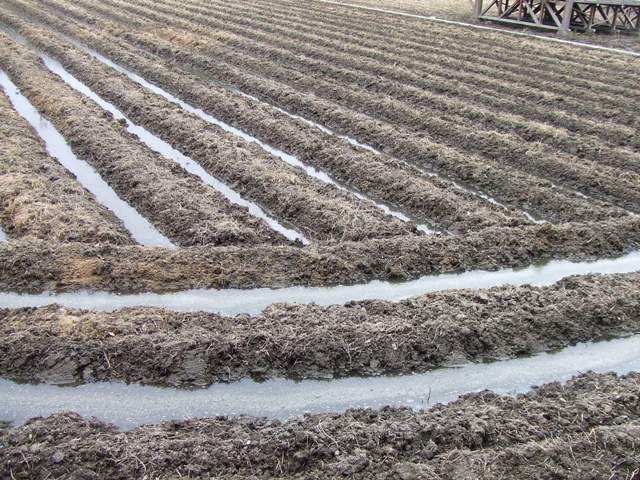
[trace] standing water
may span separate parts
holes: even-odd
[[[45,144],[47,152],[76,177],[83,187],[93,194],[98,202],[111,210],[116,217],[120,219],[136,241],[142,245],[174,248],[173,244],[133,208],[119,197],[113,190],[90,165],[76,156],[71,149],[64,138],[46,118],[42,117],[32,104],[22,95],[17,87],[4,72],[0,70],[0,84],[13,106],[22,117],[34,128]]]

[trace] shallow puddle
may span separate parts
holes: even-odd
[[[6,242],[7,240],[7,236],[3,229],[0,226],[0,242]]]
[[[331,380],[307,380],[299,382],[277,379],[259,383],[249,380],[228,384],[216,384],[204,389],[190,390],[105,382],[69,387],[47,385],[20,384],[0,378],[0,419],[20,424],[35,416],[44,416],[62,411],[70,411],[116,424],[120,428],[129,429],[142,424],[220,415],[233,416],[243,414],[283,419],[307,413],[342,412],[350,408],[364,407],[403,406],[419,409],[456,400],[460,395],[487,389],[499,394],[512,395],[527,391],[533,386],[554,381],[567,381],[573,376],[585,371],[626,373],[640,370],[640,335],[627,338],[572,346],[554,353],[545,353],[529,357],[438,369],[422,374],[362,378],[354,377]]]
[[[551,261],[541,266],[531,266],[521,269],[504,269],[496,271],[470,271],[461,273],[425,276],[413,281],[399,282],[373,281],[365,284],[327,287],[302,287],[242,289],[197,289],[164,294],[148,293],[122,295],[106,292],[83,291],[66,293],[20,294],[8,292],[0,293],[0,307],[8,308],[35,307],[56,303],[66,307],[105,311],[135,306],[159,307],[177,311],[203,311],[231,315],[243,313],[256,314],[273,303],[288,303],[330,305],[369,299],[396,301],[431,292],[469,288],[487,288],[496,286],[529,284],[537,286],[550,285],[567,276],[594,273],[626,273],[640,271],[640,252],[634,252],[615,259],[606,259],[590,262]]]
[[[42,117],[32,104],[22,95],[17,87],[4,72],[0,70],[0,84],[16,111],[34,128],[45,144],[47,152],[69,171],[73,174],[83,187],[94,195],[97,201],[112,211],[115,216],[120,219],[131,234],[135,241],[146,246],[155,246],[169,248],[174,248],[173,244],[131,206],[120,198],[113,190],[89,164],[75,155],[64,138],[46,118]]]

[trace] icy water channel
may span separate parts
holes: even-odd
[[[305,244],[309,244],[308,240],[300,233],[284,226],[269,216],[255,203],[245,199],[238,193],[218,179],[209,174],[194,160],[175,149],[169,144],[147,130],[133,122],[111,103],[103,99],[83,83],[70,74],[59,62],[43,52],[33,49],[42,59],[45,65],[50,71],[58,76],[69,86],[93,101],[104,110],[112,114],[115,119],[124,120],[128,131],[134,135],[149,148],[167,159],[179,164],[184,170],[199,177],[203,182],[212,187],[232,203],[246,208],[251,215],[261,219],[271,228],[292,241],[298,240]],[[28,47],[33,48],[26,39],[10,29],[4,28],[3,30],[17,42]]]
[[[177,311],[203,311],[231,315],[244,313],[257,314],[270,304],[284,302],[289,303],[329,305],[369,299],[396,301],[431,292],[469,288],[487,288],[496,286],[529,284],[537,286],[548,286],[569,275],[583,275],[593,273],[627,273],[640,271],[640,252],[633,252],[614,259],[604,259],[588,262],[574,262],[563,260],[555,260],[539,266],[535,265],[520,269],[503,269],[491,272],[479,270],[453,274],[445,274],[425,276],[415,280],[403,282],[374,281],[364,284],[327,287],[302,287],[242,289],[197,289],[163,294],[147,293],[121,295],[107,292],[87,291],[63,293],[21,294],[9,292],[0,292],[0,308],[36,307],[55,303],[67,307],[106,311],[135,306],[160,307]]]
[[[115,192],[89,164],[75,155],[66,141],[49,120],[41,116],[37,109],[23,96],[17,87],[4,72],[0,69],[0,85],[16,110],[36,131],[44,143],[48,153],[70,172],[74,175],[83,187],[94,195],[97,201],[112,211],[115,216],[120,219],[136,241],[142,245],[174,248],[173,243],[157,230],[153,225],[126,202],[121,199]]]
[[[461,395],[487,389],[499,394],[513,395],[527,391],[533,386],[554,381],[565,381],[577,374],[588,371],[626,373],[640,370],[640,335],[608,341],[580,344],[552,353],[545,353],[528,357],[438,369],[422,374],[360,378],[355,377],[330,380],[308,380],[297,382],[291,380],[277,379],[259,383],[249,380],[228,384],[216,384],[207,388],[191,390],[106,382],[67,387],[42,384],[20,384],[0,378],[0,419],[20,424],[35,416],[44,416],[62,411],[72,411],[113,423],[124,430],[143,424],[220,415],[234,416],[242,414],[282,419],[309,413],[339,412],[358,407],[406,406],[415,409],[425,409],[435,404],[452,402]]]

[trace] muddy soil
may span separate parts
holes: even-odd
[[[274,304],[261,315],[227,317],[204,313],[180,313],[150,308],[131,308],[109,313],[82,311],[54,306],[0,311],[0,375],[21,380],[69,384],[106,380],[188,386],[233,381],[248,377],[260,379],[277,377],[308,378],[419,372],[443,365],[510,357],[562,347],[572,343],[640,332],[640,273],[606,276],[580,276],[566,279],[550,287],[508,287],[429,294],[397,303],[382,301],[365,301],[329,306]]]
[[[362,192],[373,193],[375,197],[387,201],[416,218],[441,229],[456,233],[498,225],[515,225],[526,223],[525,219],[514,212],[508,212],[454,187],[451,183],[426,175],[414,167],[404,162],[351,146],[334,135],[329,134],[266,105],[228,91],[215,84],[204,84],[196,77],[188,74],[178,75],[174,69],[162,68],[158,63],[137,57],[137,70],[153,83],[169,87],[183,99],[205,108],[207,112],[257,135],[262,140],[293,154],[316,168],[325,169],[337,180]],[[77,68],[79,57],[52,36],[47,36],[43,30],[31,27],[13,16],[0,13],[2,20],[10,24],[44,50],[64,62],[69,69],[82,74]]]
[[[550,259],[588,259],[619,255],[640,247],[640,219],[631,219],[588,224],[539,225],[516,228],[490,228],[463,236],[413,236],[315,246],[311,248],[281,247],[194,247],[168,251],[162,249],[105,245],[90,246],[77,244],[54,245],[43,242],[13,242],[0,246],[0,290],[17,292],[68,291],[86,288],[120,292],[152,291],[163,292],[194,288],[228,288],[281,287],[293,285],[330,285],[360,283],[375,279],[386,280],[406,280],[429,274],[464,271],[474,269],[494,270],[501,267],[524,266]]]
[[[637,436],[640,431],[640,374],[635,373],[624,376],[585,374],[565,384],[550,383],[514,398],[484,392],[467,395],[452,403],[417,412],[396,408],[350,410],[343,414],[310,415],[284,422],[251,417],[218,417],[143,426],[127,432],[120,432],[110,425],[69,413],[34,419],[23,426],[1,429],[0,472],[6,478],[64,478],[68,479],[121,478],[285,478],[424,479],[497,478],[501,472],[504,478],[594,478],[636,479],[640,459],[637,448]]]
[[[254,79],[248,74],[226,70],[222,73],[227,81],[231,80],[242,89],[258,96],[274,95],[285,100],[281,107],[295,112],[310,106],[313,110],[311,117],[334,128],[336,122],[351,131],[359,131],[359,137],[397,157],[418,164],[420,168],[434,169],[461,182],[493,194],[501,201],[515,208],[524,209],[540,217],[555,221],[566,221],[583,218],[593,219],[606,218],[622,212],[608,206],[586,201],[583,198],[560,191],[547,182],[515,171],[505,171],[505,167],[489,164],[485,161],[460,154],[424,139],[418,139],[405,135],[389,126],[382,125],[377,121],[369,120],[341,112],[330,112],[323,105],[316,102],[309,103],[307,97],[288,90],[284,90],[278,85],[272,85],[263,80]],[[206,65],[210,74],[213,69],[219,69],[220,63],[214,64],[203,57],[185,53],[181,62],[186,62],[193,68],[196,56],[201,65]],[[330,122],[323,121],[327,115],[331,117]],[[155,51],[157,41],[151,46]],[[78,36],[78,29],[73,29]]]
[[[96,199],[79,184],[57,160],[49,156],[38,136],[29,125],[13,108],[8,98],[0,91],[0,167],[0,217],[7,234],[13,238],[49,240],[61,242],[74,242],[124,244],[133,244],[129,233],[117,218],[105,207],[97,203]]]
[[[266,58],[316,76],[320,71],[323,79],[338,76],[339,84],[354,82],[366,91],[398,98],[422,109],[435,110],[438,117],[449,117],[453,123],[483,125],[487,128],[502,130],[506,121],[513,132],[547,142],[554,148],[563,147],[566,153],[573,154],[576,148],[585,149],[585,139],[581,138],[576,143],[576,132],[559,144],[556,130],[542,128],[524,119],[517,121],[473,105],[477,100],[479,88],[469,89],[462,85],[465,95],[448,82],[444,86],[439,73],[443,62],[431,60],[427,63],[407,62],[416,48],[386,55],[381,53],[387,45],[389,39],[365,42],[364,47],[352,51],[352,47],[361,43],[363,39],[347,36],[338,43],[334,37],[344,35],[344,30],[332,33],[330,38],[325,34],[317,36],[317,29],[311,29],[309,34],[298,39],[304,20],[298,19],[290,23],[285,31],[273,26],[273,12],[266,16],[252,11],[248,17],[217,4],[215,17],[188,15],[174,9],[160,9],[169,15],[163,17],[158,32],[170,24],[181,28],[180,36],[172,36],[173,40],[182,43],[186,41],[194,48],[203,47],[202,41],[188,39],[194,33],[208,35],[207,48],[211,47],[211,41],[220,42],[251,54],[259,53],[258,58]],[[603,83],[600,75],[597,79],[599,90],[610,88],[613,93],[599,104],[617,102],[628,108],[625,94],[631,87],[614,86],[615,78]],[[634,142],[619,135],[614,124],[609,123],[607,129],[601,120],[595,134],[602,136],[601,141],[611,141],[611,130],[623,142]],[[136,25],[149,30],[148,18],[158,19],[159,6],[155,3],[150,14],[148,10],[135,9],[141,16]],[[587,150],[593,160],[608,159],[623,161],[615,151],[600,151],[594,147]],[[550,80],[545,75],[551,67],[543,69],[531,69],[525,65],[519,65],[514,72]],[[454,107],[454,98],[430,96],[429,91],[448,91],[456,98],[464,98],[465,102]],[[479,56],[473,51],[459,60],[474,63]],[[451,52],[443,46],[441,51],[430,44],[429,50],[448,57]],[[513,68],[513,61],[490,65],[501,70]],[[505,110],[504,95],[500,95],[500,103],[491,102],[499,112]],[[563,80],[575,86],[583,79],[564,75]],[[557,104],[546,107],[542,121],[548,122],[549,110],[558,109]],[[99,9],[108,18],[114,17],[114,9]],[[136,21],[134,15],[129,15],[123,20],[127,26]],[[511,110],[518,115],[522,114],[522,104]],[[481,91],[486,93],[486,81]],[[555,72],[552,80],[559,81]],[[425,70],[431,73],[425,77]]]
[[[175,163],[151,151],[124,130],[122,125],[96,105],[69,87],[46,68],[32,52],[12,41],[8,36],[1,34],[3,40],[1,65],[38,110],[49,118],[65,137],[76,154],[89,162],[114,189],[118,194],[159,227],[161,231],[182,246],[210,244],[217,245],[271,243],[282,244],[288,241],[243,209],[230,204],[224,197],[193,175],[187,173]]]
[[[371,74],[361,72],[366,62],[351,69],[335,68],[333,56],[323,55],[323,50],[315,47],[299,47],[290,41],[257,34],[244,28],[234,28],[222,19],[205,22],[217,28],[204,28],[185,21],[175,20],[173,16],[159,16],[155,5],[153,18],[164,19],[162,26],[154,22],[148,22],[144,29],[149,30],[155,25],[154,33],[163,39],[229,63],[259,75],[267,73],[273,79],[302,91],[312,92],[320,98],[339,103],[362,113],[375,112],[375,116],[416,134],[427,131],[434,140],[444,144],[453,144],[464,151],[482,155],[497,162],[583,192],[601,199],[624,205],[631,209],[637,208],[639,198],[636,191],[640,181],[634,173],[602,165],[600,161],[580,160],[575,155],[559,153],[556,146],[542,147],[538,140],[529,142],[507,130],[501,121],[494,121],[503,130],[498,132],[481,128],[481,122],[448,114],[446,101],[444,108],[419,89],[382,79],[375,69],[386,68],[373,63]],[[624,92],[613,99],[629,102]],[[225,28],[224,38],[220,39],[220,28]],[[142,16],[148,12],[135,8]],[[165,26],[174,24],[178,29]],[[323,78],[316,76],[321,70]],[[476,118],[486,118],[481,113]],[[189,28],[189,34],[181,33]]]
[[[609,82],[603,82],[601,77],[590,79],[577,78],[571,71],[560,72],[556,71],[547,73],[550,67],[533,68],[513,58],[513,52],[499,63],[500,53],[489,58],[481,59],[476,55],[461,54],[442,47],[432,46],[426,51],[436,54],[431,63],[437,58],[439,67],[454,69],[463,61],[469,72],[482,77],[487,75],[494,79],[496,68],[501,70],[501,82],[507,82],[512,88],[523,89],[530,100],[535,102],[534,96],[545,97],[539,93],[540,84],[545,83],[544,91],[548,94],[564,95],[565,103],[583,115],[594,115],[598,118],[614,118],[617,123],[624,121],[631,125],[635,123],[635,116],[631,107],[624,97],[627,91],[632,98],[636,95],[631,84],[627,87],[613,85]],[[183,17],[193,21],[197,24],[211,25],[215,30],[234,31],[244,36],[265,39],[268,43],[286,45],[313,58],[326,58],[329,63],[335,62],[330,50],[344,51],[351,57],[361,52],[352,52],[350,48],[351,42],[334,42],[326,36],[322,37],[322,45],[315,47],[317,31],[313,32],[308,36],[304,36],[295,28],[280,28],[269,21],[269,16],[260,17],[265,21],[239,19],[238,11],[217,8],[214,15],[210,15],[205,19],[201,16],[186,14],[182,11],[157,5],[155,9],[144,10],[115,0],[106,0],[112,9],[128,13],[140,13],[165,25],[179,23],[176,17]],[[557,85],[557,81],[569,82],[573,85],[571,93],[563,92]],[[233,27],[237,24],[250,24],[248,29]],[[387,37],[369,44],[388,43]],[[259,29],[268,30],[272,35],[260,35]],[[584,95],[589,93],[593,94],[587,100]],[[226,42],[232,39],[222,37]],[[608,108],[603,108],[603,104],[608,104]],[[338,64],[342,61],[338,55]],[[220,33],[215,36],[220,39]]]
[[[240,145],[238,139],[164,99],[151,93],[122,75],[114,74],[112,70],[89,57],[79,54],[72,72],[86,82],[99,94],[115,104],[126,114],[197,161],[212,174],[223,180],[247,198],[255,200],[299,229],[310,238],[324,241],[337,240],[350,240],[406,234],[415,231],[415,227],[386,215],[368,202],[308,176],[277,158],[267,155],[257,145],[248,143]]]

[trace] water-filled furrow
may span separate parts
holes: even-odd
[[[0,242],[6,242],[7,240],[7,236],[3,229],[0,226]]]
[[[409,217],[403,213],[392,209],[386,205],[376,201],[337,182],[327,173],[303,162],[295,156],[267,144],[245,132],[218,119],[198,108],[191,105],[145,79],[131,70],[114,62],[98,52],[69,37],[65,36],[68,41],[84,52],[90,55],[104,64],[125,75],[131,80],[139,84],[154,93],[179,106],[190,113],[195,114],[203,120],[220,128],[248,142],[256,144],[268,153],[282,160],[288,164],[301,169],[308,175],[323,182],[354,194],[357,198],[368,201],[388,215],[392,216],[406,222],[412,221]],[[435,232],[426,225],[417,225],[418,230],[428,234]]]
[[[496,286],[530,284],[536,286],[548,286],[567,276],[597,273],[627,273],[640,271],[640,252],[636,251],[615,259],[604,259],[588,262],[574,262],[563,260],[554,260],[543,265],[514,270],[510,268],[491,272],[479,270],[461,273],[424,276],[416,280],[395,283],[376,280],[365,284],[327,287],[301,287],[242,289],[196,289],[163,294],[147,293],[121,295],[108,292],[84,291],[61,293],[21,294],[10,292],[0,292],[0,307],[9,308],[34,307],[56,303],[68,307],[104,311],[108,311],[135,306],[159,307],[177,311],[203,311],[231,315],[244,313],[257,314],[272,303],[289,303],[331,305],[369,299],[396,301],[431,292],[469,288],[488,288]]]
[[[449,403],[462,395],[487,389],[500,394],[514,395],[528,390],[533,386],[554,381],[567,381],[573,376],[586,371],[626,373],[640,370],[640,335],[614,340],[580,344],[552,353],[544,353],[535,356],[437,369],[423,374],[373,377],[350,377],[331,380],[306,380],[297,382],[280,378],[260,383],[249,380],[228,384],[216,384],[204,389],[190,390],[108,382],[86,384],[74,387],[64,387],[42,384],[20,384],[4,379],[0,379],[0,419],[21,424],[30,418],[62,411],[74,411],[86,417],[95,417],[127,429],[143,424],[200,417],[247,415],[284,419],[307,413],[342,412],[350,408],[365,407],[378,408],[389,405],[425,409],[438,403]]]
[[[34,49],[50,71],[57,75],[68,85],[80,93],[91,99],[103,109],[111,114],[118,120],[123,120],[126,124],[127,131],[135,135],[145,145],[165,158],[177,163],[186,171],[199,177],[203,182],[212,187],[232,203],[247,208],[250,214],[262,220],[272,229],[293,241],[299,240],[304,244],[309,244],[308,240],[300,233],[284,226],[268,215],[255,203],[245,199],[238,193],[218,179],[214,177],[201,167],[199,163],[175,149],[169,144],[144,128],[136,124],[127,117],[116,107],[111,103],[105,100],[67,71],[59,62],[43,52]],[[9,29],[4,29],[17,42],[33,48],[25,38]]]
[[[156,246],[168,248],[175,248],[171,241],[157,230],[154,226],[127,203],[123,201],[90,165],[75,155],[64,138],[46,118],[42,117],[39,113],[4,72],[0,70],[0,84],[15,109],[34,129],[44,142],[47,152],[69,171],[73,174],[81,185],[94,195],[97,201],[113,212],[116,217],[120,219],[136,241],[144,246]]]
[[[367,144],[361,142],[349,136],[340,134],[325,126],[314,121],[293,113],[264,101],[252,95],[246,93],[234,88],[227,86],[231,91],[245,97],[261,103],[266,104],[291,118],[297,119],[312,126],[325,133],[336,136],[355,146],[368,150],[378,155],[383,154],[379,150]],[[422,172],[431,177],[438,178],[450,182],[454,188],[477,197],[502,209],[508,210],[507,206],[499,202],[494,198],[480,191],[464,187],[458,183],[450,179],[445,179],[435,172],[427,171],[421,168]],[[375,204],[387,213],[395,216],[404,221],[409,220],[406,216],[398,212],[391,212],[385,205]],[[541,224],[546,222],[543,220],[539,220],[534,217],[528,212],[523,210],[519,210],[527,219],[533,223]],[[423,225],[418,225],[418,229],[426,232],[428,227]],[[360,198],[364,198],[356,192],[352,192]],[[574,193],[580,195],[579,191]]]

